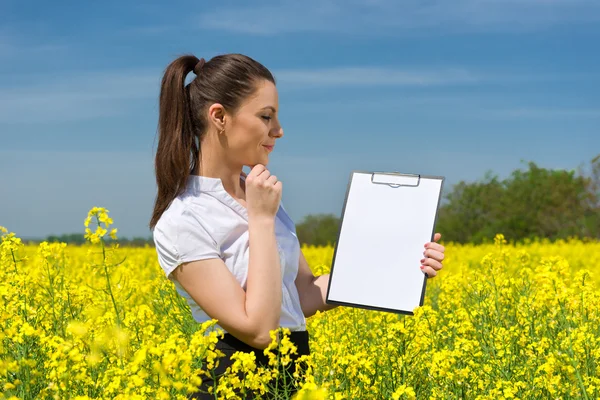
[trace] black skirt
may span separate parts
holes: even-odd
[[[202,374],[202,383],[199,388],[199,392],[190,395],[189,399],[216,399],[216,395],[209,393],[217,386],[219,378],[234,361],[230,359],[231,355],[238,351],[250,353],[254,351],[256,358],[256,362],[257,366],[269,367],[269,360],[262,350],[251,346],[245,343],[228,333],[225,333],[223,339],[219,339],[216,345],[217,349],[224,353],[224,356],[218,358],[219,364],[214,370],[215,379]],[[279,376],[277,380],[270,383],[270,387],[282,387],[284,383],[284,373],[290,398],[298,389],[289,383],[293,379],[292,375],[296,370],[296,361],[298,357],[310,354],[309,343],[309,335],[307,331],[295,331],[290,334],[290,340],[294,343],[297,348],[297,354],[290,354],[292,362],[284,367],[279,367]],[[272,398],[267,394],[263,395],[257,395],[257,398]],[[277,350],[272,350],[273,354],[278,354]],[[249,394],[246,399],[254,399]],[[298,366],[303,369],[303,362]]]

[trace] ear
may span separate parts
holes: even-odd
[[[209,125],[214,127],[217,132],[219,132],[225,129],[225,119],[226,113],[224,108],[220,103],[215,103],[211,105],[208,111],[208,119]]]

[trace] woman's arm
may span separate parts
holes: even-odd
[[[300,249],[299,266],[298,274],[295,283],[299,294],[302,311],[305,317],[309,317],[313,315],[318,311],[328,311],[338,306],[336,305],[326,304],[325,301],[330,274],[326,274],[315,277],[310,269],[308,264],[301,250]]]
[[[280,260],[276,242],[274,218],[250,220],[249,225],[250,250],[247,283],[245,292],[221,258],[213,258],[183,263],[174,270],[173,276],[205,312],[212,318],[217,319],[220,326],[235,337],[250,345],[263,350],[271,343],[270,332],[279,326],[281,308],[282,282]]]

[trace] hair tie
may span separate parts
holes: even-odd
[[[200,72],[205,63],[205,59],[203,58],[201,58],[196,65],[193,70],[196,75],[199,75]]]

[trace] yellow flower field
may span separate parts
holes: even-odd
[[[436,278],[428,280],[425,304],[409,316],[342,307],[308,318],[312,356],[305,358],[308,373],[297,377],[302,386],[295,399],[547,399],[592,399],[600,397],[600,243],[574,240],[554,243],[538,241],[520,245],[508,244],[500,234],[493,244],[476,246],[447,243],[444,268]],[[0,319],[0,399],[185,399],[200,382],[201,369],[212,368],[221,354],[213,349],[217,334],[203,335],[208,324],[198,325],[158,265],[154,248],[121,248],[110,245],[107,236],[117,237],[106,210],[95,207],[84,221],[89,244],[80,247],[63,244],[23,245],[16,235],[0,228],[0,296],[2,300]],[[236,398],[235,393],[275,391],[265,383],[290,359],[285,355],[294,350],[283,332],[283,340],[273,342],[282,355],[269,370],[257,368],[251,355],[240,354],[230,377],[219,389],[218,398]],[[311,268],[318,274],[328,272],[334,248],[302,247]],[[278,391],[280,398],[288,398],[284,389]]]

